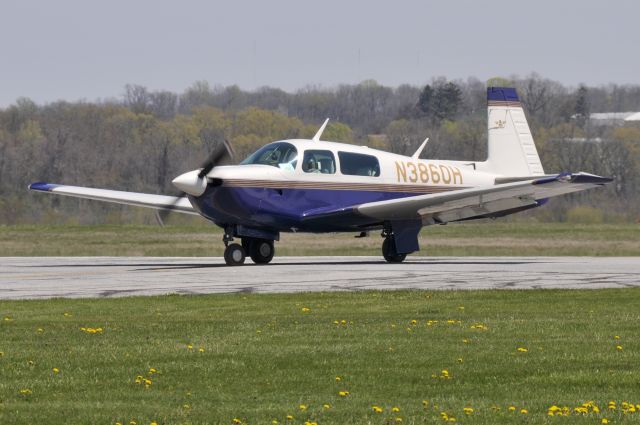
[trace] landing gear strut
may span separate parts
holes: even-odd
[[[387,262],[392,263],[401,263],[406,257],[406,253],[402,254],[398,253],[396,247],[395,240],[392,232],[385,229],[382,233],[383,238],[384,236],[384,241],[382,245],[382,252],[383,256]]]

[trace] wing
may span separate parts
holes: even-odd
[[[29,185],[30,190],[45,192],[74,197],[103,201],[138,206],[164,210],[169,210],[182,213],[199,215],[186,197],[179,198],[171,196],[159,195],[102,189],[52,184],[40,182]]]
[[[355,211],[359,214],[379,220],[402,220],[422,218],[424,223],[437,223],[504,215],[540,205],[548,198],[565,194],[584,190],[603,185],[613,180],[612,179],[585,173],[564,173],[556,176],[534,179],[526,181],[501,184],[493,186],[465,189],[445,193],[431,194],[363,204],[354,207]]]

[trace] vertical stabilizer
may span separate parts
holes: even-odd
[[[518,176],[543,175],[544,171],[526,118],[515,88],[493,87],[487,87],[488,113],[488,158],[481,168],[486,171],[507,176]]]

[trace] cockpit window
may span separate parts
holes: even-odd
[[[302,165],[302,170],[307,173],[313,173],[334,174],[336,171],[335,158],[332,152],[327,150],[306,150],[304,154]]]
[[[261,148],[252,154],[240,163],[241,165],[252,164],[258,164],[274,166],[289,171],[294,171],[297,163],[297,150],[292,144],[283,142],[273,143]]]
[[[370,176],[375,177],[380,176],[380,168],[378,160],[375,156],[369,155],[345,152],[338,152],[338,156],[340,161],[340,169],[341,173],[347,175]]]

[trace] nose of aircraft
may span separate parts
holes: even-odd
[[[202,178],[198,177],[199,170],[195,170],[183,174],[177,177],[172,181],[173,185],[182,191],[188,194],[195,196],[199,196],[203,194],[206,189],[207,185],[206,178]]]

